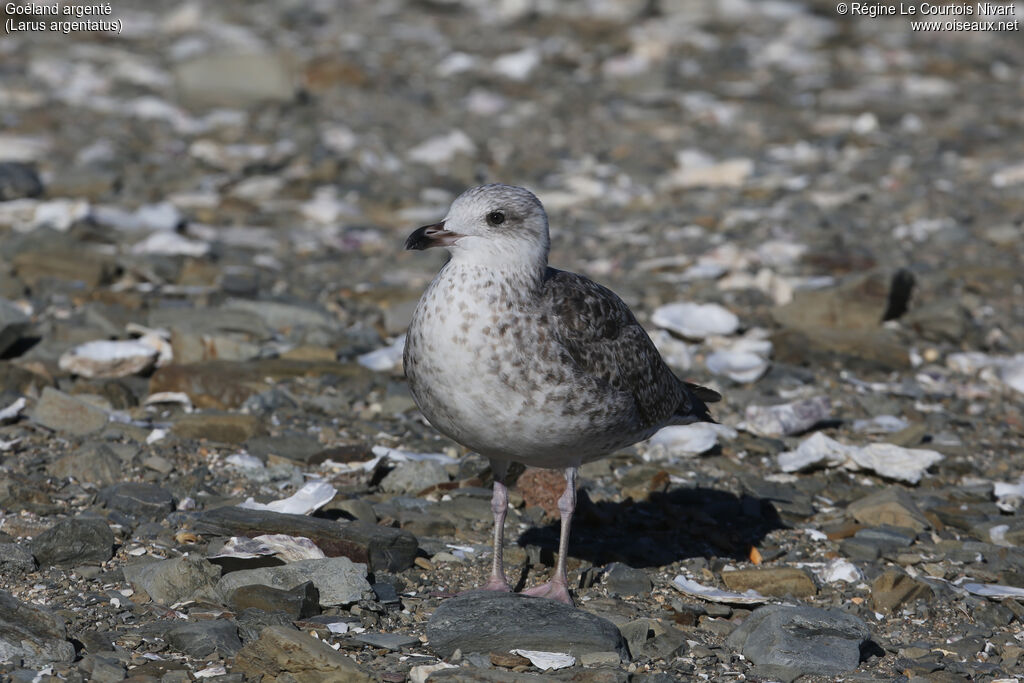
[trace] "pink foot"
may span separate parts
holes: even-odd
[[[561,582],[550,581],[548,582],[526,590],[522,591],[523,594],[535,597],[545,598],[555,600],[569,605],[574,607],[574,603],[570,595],[566,584]]]
[[[505,579],[501,578],[501,579],[492,577],[486,584],[480,587],[480,590],[496,591],[503,592],[511,592],[511,587]]]

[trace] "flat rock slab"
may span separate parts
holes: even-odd
[[[757,609],[727,638],[726,644],[754,662],[764,675],[789,680],[808,674],[831,676],[853,671],[859,664],[861,646],[871,637],[867,626],[860,618],[835,610],[827,610],[806,606],[799,607],[772,605]]]
[[[473,591],[445,601],[432,614],[426,627],[430,646],[438,655],[447,658],[458,648],[465,653],[474,652],[508,651],[515,648],[569,653],[577,656],[590,652],[617,651],[624,661],[628,656],[626,645],[618,628],[610,621],[559,602],[512,593]]]
[[[808,573],[800,569],[791,567],[766,567],[722,572],[721,576],[723,581],[730,590],[741,592],[752,589],[763,595],[777,597],[806,597],[815,595],[818,591],[814,581]]]
[[[31,420],[44,427],[76,436],[83,436],[99,431],[107,424],[108,418],[107,413],[99,408],[50,387],[46,387],[31,415]]]
[[[8,592],[0,590],[0,662],[22,660],[24,666],[32,668],[42,667],[55,662],[71,662],[75,656],[74,646],[66,638],[66,628],[63,620],[48,609],[19,601]]]
[[[365,564],[356,564],[346,557],[327,558],[303,560],[279,566],[236,571],[225,575],[218,583],[218,589],[225,598],[244,586],[262,585],[281,590],[290,590],[311,581],[319,592],[319,602],[322,607],[347,605],[372,596],[372,589],[367,579],[367,570]]]
[[[108,487],[101,491],[99,497],[105,506],[131,516],[149,519],[157,519],[172,511],[173,507],[173,498],[171,493],[154,484],[135,482],[126,482]]]
[[[365,563],[370,571],[399,572],[412,566],[418,547],[417,538],[407,531],[360,521],[342,522],[299,515],[247,509],[230,506],[204,511],[194,524],[195,530],[201,533],[229,536],[247,536],[251,538],[265,534],[283,534],[309,538],[329,557],[344,556],[358,563]]]
[[[396,651],[402,650],[401,648],[419,644],[419,640],[417,637],[400,634],[388,633],[365,633],[354,636],[352,640],[370,645],[374,647]]]
[[[94,518],[74,518],[62,520],[32,540],[31,549],[40,566],[72,567],[83,564],[99,564],[108,560],[113,556],[114,535],[104,519]]]
[[[165,605],[170,605],[199,596],[216,596],[216,583],[221,571],[219,567],[201,558],[193,556],[183,556],[178,558],[125,566],[123,572],[125,579],[137,589],[146,592],[154,602]]]
[[[359,669],[353,661],[324,642],[289,626],[268,626],[262,630],[259,639],[249,643],[239,651],[235,659],[235,670],[249,677],[267,682],[280,680],[308,682],[321,681],[350,681],[354,683],[371,683],[374,679]]]

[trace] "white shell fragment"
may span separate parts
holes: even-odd
[[[711,425],[706,423],[696,423],[689,425],[676,425],[665,427],[658,431],[649,441],[652,446],[661,446],[668,454],[675,455],[691,456],[706,452],[714,447],[718,441],[718,435]]]
[[[860,581],[864,578],[860,570],[851,562],[843,558],[836,558],[829,563],[819,574],[823,581],[827,583],[843,582],[848,583],[856,583]]]
[[[996,599],[1015,598],[1019,599],[1024,597],[1024,588],[1019,587],[995,584],[964,583],[961,587],[975,595]]]
[[[761,356],[751,352],[730,350],[722,350],[714,352],[708,356],[705,362],[708,370],[717,375],[725,375],[735,382],[742,383],[754,382],[762,377],[769,367],[769,362]]]
[[[788,403],[769,406],[752,405],[747,407],[745,415],[746,423],[743,428],[760,436],[779,436],[795,434],[806,430],[828,417],[831,410],[831,403],[827,397],[819,396]]]
[[[216,554],[207,556],[211,558],[228,557],[242,559],[248,559],[273,555],[286,562],[291,562],[308,559],[321,559],[326,557],[323,551],[311,540],[305,537],[298,537],[282,534],[259,535],[253,538],[243,537],[231,537]]]
[[[819,432],[804,440],[794,451],[783,452],[778,455],[778,463],[783,472],[794,472],[816,467],[840,466],[852,470],[870,470],[881,476],[914,484],[919,483],[925,471],[932,465],[942,460],[943,456],[938,452],[926,449],[909,449],[887,443],[876,443],[861,447],[843,444]]]
[[[454,130],[446,134],[430,138],[409,150],[408,157],[411,161],[423,164],[445,164],[451,161],[459,154],[472,155],[476,150],[476,145],[468,135],[460,130]]]
[[[15,419],[20,413],[26,405],[26,400],[24,397],[20,397],[9,405],[0,410],[0,424]]]
[[[521,649],[513,649],[510,653],[517,654],[530,660],[531,664],[540,669],[545,670],[556,670],[566,668],[574,665],[576,661],[575,657],[566,653],[527,650]]]
[[[723,590],[702,585],[691,580],[682,575],[677,575],[673,581],[673,586],[683,593],[712,602],[731,604],[762,604],[771,600],[750,588],[742,593]]]
[[[712,335],[731,335],[739,328],[739,319],[735,314],[718,304],[700,304],[688,302],[678,302],[661,306],[655,310],[651,317],[652,324],[688,338],[703,339]]]
[[[238,507],[249,509],[263,510],[291,514],[308,514],[318,509],[334,498],[337,492],[335,488],[326,482],[322,481],[312,481],[307,483],[292,496],[266,504],[256,503],[252,497],[248,498],[245,502],[238,505]]]
[[[151,345],[133,340],[112,341],[108,340],[97,340],[80,345],[64,353],[59,360],[59,367],[63,370],[87,378],[110,378],[130,376],[146,370],[154,364],[158,355],[158,350]]]
[[[402,365],[405,342],[405,335],[401,335],[389,346],[366,353],[358,356],[357,361],[363,366],[375,371],[382,372],[390,371],[398,368]]]
[[[387,459],[393,462],[408,462],[433,461],[445,465],[458,463],[458,459],[441,453],[420,453],[381,446],[375,446],[371,449],[375,457],[369,460],[361,462],[339,463],[328,460],[332,468],[338,471],[352,471],[356,470],[373,471],[382,460]]]
[[[1005,512],[1013,512],[1021,507],[1024,503],[1024,477],[1023,475],[1017,483],[1001,482],[994,482],[993,495],[997,498],[996,506]]]

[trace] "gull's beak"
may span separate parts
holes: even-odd
[[[463,235],[445,229],[444,221],[438,223],[421,227],[413,232],[407,239],[405,245],[405,250],[423,250],[434,247],[444,247],[451,246],[459,238]]]

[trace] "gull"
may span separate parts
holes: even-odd
[[[413,397],[423,415],[439,432],[489,459],[493,475],[494,552],[490,577],[483,589],[511,591],[504,573],[502,550],[508,495],[505,481],[510,463],[565,470],[566,488],[558,502],[561,524],[557,564],[549,581],[523,592],[571,604],[566,567],[571,521],[576,503],[576,482],[580,465],[650,437],[661,427],[712,420],[705,403],[721,400],[717,392],[677,379],[625,303],[610,290],[581,275],[548,267],[549,241],[548,218],[538,197],[524,188],[498,183],[471,188],[455,199],[443,221],[417,229],[407,238],[405,249],[447,248],[451,257],[422,294],[409,327],[404,352],[405,371]]]

